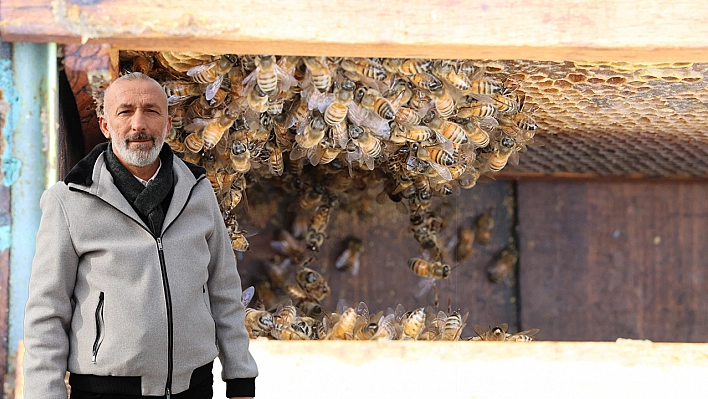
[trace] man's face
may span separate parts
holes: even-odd
[[[150,81],[120,81],[113,84],[106,95],[104,106],[104,115],[99,122],[104,135],[111,140],[116,156],[124,164],[140,167],[148,166],[156,161],[165,138],[171,127],[171,119],[168,115],[166,95],[159,85]]]

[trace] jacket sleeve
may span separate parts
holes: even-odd
[[[72,313],[72,298],[79,259],[71,240],[68,221],[61,202],[51,188],[43,193],[40,202],[42,214],[36,240],[36,250],[32,265],[29,287],[29,297],[26,305],[24,325],[24,399],[47,398],[67,398],[67,392],[64,380],[67,367],[69,348],[68,332],[70,328]]]
[[[208,241],[211,258],[209,268],[209,278],[207,283],[209,291],[212,312],[216,326],[217,341],[219,346],[219,358],[222,364],[222,379],[226,381],[230,392],[237,396],[254,396],[255,378],[258,374],[256,363],[249,351],[249,337],[245,327],[245,308],[241,302],[241,281],[238,273],[234,252],[218,204],[211,188],[206,180],[202,182],[211,193],[211,214],[214,219],[214,230]]]

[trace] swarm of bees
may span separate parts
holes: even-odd
[[[364,195],[405,203],[410,214],[412,232],[432,261],[440,261],[440,246],[429,210],[433,197],[452,194],[460,188],[472,188],[481,174],[499,171],[509,162],[518,163],[518,153],[533,143],[537,126],[517,82],[498,76],[488,76],[483,65],[467,60],[348,58],[122,51],[122,72],[142,72],[161,82],[168,96],[173,127],[166,141],[182,159],[204,166],[227,220],[241,202],[250,181],[266,179],[298,196],[302,210],[311,214],[305,233],[308,248],[317,252],[326,237],[326,228],[333,210]],[[236,240],[244,237],[234,228]],[[234,244],[238,251],[246,245]]]
[[[242,300],[246,310],[246,329],[252,339],[261,337],[278,340],[405,340],[428,341],[491,341],[524,342],[534,341],[539,329],[533,329],[513,334],[508,333],[508,325],[504,323],[494,327],[474,326],[476,337],[461,337],[469,313],[462,314],[458,311],[434,311],[432,307],[420,308],[408,311],[399,303],[396,308],[371,314],[366,303],[360,302],[356,308],[348,307],[341,301],[336,312],[324,312],[313,317],[290,303],[282,303],[272,313],[260,307],[256,309],[248,306],[253,296],[254,288],[250,286],[244,293]],[[297,275],[309,276],[316,280],[301,285],[304,295],[311,295],[310,290],[321,293],[322,281],[317,281],[321,276],[310,269],[304,269]],[[307,284],[317,284],[318,288],[308,288]]]

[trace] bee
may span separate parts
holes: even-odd
[[[225,114],[222,114],[207,124],[203,131],[203,147],[204,151],[209,151],[219,142],[226,131],[231,127],[235,120]]]
[[[348,78],[339,88],[335,89],[334,96],[334,100],[326,109],[324,115],[324,119],[327,124],[331,126],[338,125],[344,121],[347,115],[348,107],[353,99],[354,85]]]
[[[405,79],[397,79],[391,87],[390,94],[386,96],[398,105],[403,105],[408,104],[412,97],[413,97],[415,88],[411,82]]]
[[[251,153],[248,148],[243,142],[239,141],[234,141],[231,147],[231,152],[229,155],[231,159],[231,167],[233,167],[234,171],[240,173],[245,173],[251,170]]]
[[[320,319],[324,315],[324,311],[319,303],[315,301],[305,300],[297,303],[297,308],[308,317]],[[314,340],[314,336],[320,334],[315,334],[316,331],[313,331],[313,333],[309,334]],[[319,336],[316,337],[319,339]]]
[[[218,60],[205,64],[198,65],[189,69],[186,74],[194,79],[195,83],[208,84],[205,93],[205,97],[207,101],[212,100],[221,86],[224,78],[230,71],[235,61],[230,59],[230,56],[222,55]]]
[[[302,59],[309,71],[315,88],[316,88],[321,92],[326,92],[331,84],[331,73],[327,62],[326,57],[303,57]]]
[[[535,328],[512,334],[506,334],[505,341],[518,342],[530,342],[535,340],[535,335],[541,330]]]
[[[368,78],[376,80],[384,80],[387,76],[386,72],[383,66],[376,61],[364,58],[343,58],[340,63],[340,67],[346,71]]]
[[[487,166],[491,172],[497,172],[504,168],[511,157],[515,154],[518,154],[514,151],[515,147],[515,140],[509,135],[505,133],[500,142],[496,145],[491,153],[487,154],[488,162]]]
[[[430,91],[437,91],[443,88],[443,84],[440,79],[433,75],[424,71],[423,73],[418,73],[412,76],[411,80],[413,84],[422,89]]]
[[[462,126],[466,134],[468,139],[475,147],[480,148],[486,147],[490,141],[490,136],[488,132],[481,128],[479,124],[476,121],[470,120]]]
[[[403,326],[403,330],[401,336],[401,340],[416,340],[420,334],[425,324],[426,315],[425,314],[424,308],[421,307],[412,312],[408,317]]]
[[[202,131],[196,131],[191,133],[185,138],[184,142],[186,149],[192,153],[197,154],[203,150],[204,144],[204,140],[202,135]]]
[[[298,315],[297,308],[288,302],[288,304],[284,306],[279,304],[279,310],[276,311],[273,317],[274,323],[288,325],[292,324],[295,320]]]
[[[468,118],[477,118],[488,117],[493,116],[497,109],[494,105],[489,103],[483,102],[472,102],[472,103],[459,107],[457,111],[456,117],[465,119]]]
[[[299,241],[291,234],[286,230],[283,229],[278,231],[274,240],[270,242],[271,248],[283,255],[286,256],[294,262],[298,262],[302,260],[305,249],[300,241]]]
[[[379,157],[382,154],[381,143],[379,139],[368,132],[367,129],[354,125],[350,125],[349,132],[351,138],[361,151],[361,158],[364,162],[363,163],[367,169],[372,170],[374,169],[374,164],[375,158]]]
[[[259,113],[266,112],[268,108],[269,97],[258,85],[251,82],[250,89],[247,89],[246,102],[250,109],[255,112]]]
[[[408,261],[409,268],[418,276],[439,279],[444,279],[450,276],[450,267],[447,265],[439,261],[431,262],[418,258],[413,258]]]
[[[377,322],[378,327],[377,331],[371,339],[374,340],[382,339],[385,340],[393,340],[397,339],[399,334],[399,330],[396,326],[395,314],[389,314],[380,319],[378,323]]]
[[[357,317],[356,309],[352,308],[349,308],[343,312],[336,323],[332,327],[330,332],[326,335],[325,339],[332,340],[353,340],[354,328]]]
[[[191,102],[186,112],[186,115],[188,119],[200,118],[205,119],[210,119],[212,114],[213,110],[208,101],[202,95]]]
[[[378,325],[376,322],[372,322],[368,307],[364,302],[360,302],[357,308],[357,318],[355,323],[354,330],[353,334],[355,339],[360,340],[371,340],[375,335],[378,331]]]
[[[202,93],[198,85],[194,83],[190,83],[182,81],[168,81],[162,84],[162,85],[168,98],[168,102],[170,105],[181,102],[191,97],[196,97],[201,96]]]
[[[475,241],[480,242],[478,243],[486,244],[491,241],[492,235],[492,231],[495,223],[491,212],[486,212],[480,216],[476,223],[475,232]]]
[[[260,337],[268,336],[273,326],[273,319],[272,314],[264,310],[258,310],[251,308],[246,308],[245,315],[245,324],[250,338],[253,339]]]
[[[317,207],[310,221],[309,229],[317,231],[324,231],[329,223],[331,212],[331,207],[328,205],[322,205]]]
[[[307,122],[309,115],[309,111],[308,104],[307,100],[301,97],[297,102],[293,104],[289,110],[286,121],[285,126],[287,128],[294,126],[299,126]]]
[[[430,69],[431,61],[426,59],[406,59],[401,62],[397,69],[401,74],[410,76],[427,72]]]
[[[495,102],[496,109],[502,113],[512,114],[520,110],[520,102],[518,96],[513,98],[509,95],[503,92],[493,93],[492,97]]]
[[[335,265],[337,269],[342,271],[351,270],[352,275],[355,276],[358,274],[360,266],[360,256],[364,249],[363,243],[361,239],[354,237],[348,240],[346,249],[338,256],[335,262]]]
[[[147,75],[153,70],[154,60],[152,56],[142,55],[138,55],[133,59],[132,68],[132,72],[139,72],[143,74]]]
[[[329,288],[327,282],[321,274],[310,268],[304,267],[296,273],[296,282],[306,294],[307,298],[315,301],[320,302],[329,295]]]
[[[265,148],[268,153],[268,164],[270,172],[274,176],[282,176],[284,169],[284,163],[282,150],[278,144],[270,141],[265,144]]]
[[[305,236],[305,241],[309,248],[313,251],[318,251],[321,246],[323,245],[325,237],[325,233],[323,231],[319,231],[311,229],[308,229]]]
[[[361,99],[361,106],[364,108],[374,112],[382,118],[389,121],[394,119],[396,114],[391,103],[386,98],[382,97],[378,91],[374,89],[367,89]]]
[[[457,243],[455,249],[455,257],[456,261],[461,262],[465,260],[475,252],[473,246],[475,239],[475,230],[465,227],[459,228]]]
[[[496,262],[487,269],[489,280],[495,283],[513,278],[514,269],[519,257],[519,253],[513,245],[510,245],[503,250]]]
[[[485,327],[481,325],[474,325],[473,330],[479,336],[473,338],[473,340],[490,341],[505,341],[507,336],[508,326],[506,323],[503,323],[498,326],[493,327]]]
[[[454,144],[464,144],[468,142],[468,138],[464,129],[456,123],[443,119],[436,114],[426,125],[438,134],[438,137],[442,137],[442,141],[446,140]]]
[[[447,166],[438,162],[443,162],[446,164],[452,165],[453,159],[451,155],[444,150],[438,147],[431,147],[423,148],[422,146],[418,146],[415,150],[415,154],[419,159],[427,162],[423,171],[429,166],[444,179],[448,181],[452,179],[451,173]]]
[[[442,117],[446,118],[451,116],[455,111],[455,101],[450,95],[447,89],[443,85],[440,89],[431,91],[430,94],[433,99],[434,105],[436,109]]]
[[[468,92],[473,94],[486,95],[491,95],[499,92],[504,89],[504,85],[500,82],[490,79],[476,79],[471,81],[471,85]]]
[[[326,124],[322,116],[314,117],[311,122],[305,126],[303,130],[297,134],[295,138],[297,143],[303,148],[307,149],[315,147],[323,138],[325,134]]]
[[[170,113],[172,117],[172,128],[179,130],[184,128],[186,124],[186,112],[184,107],[175,107]]]
[[[271,330],[271,336],[278,340],[309,340],[309,337],[307,333],[301,326],[293,324],[276,323]]]
[[[466,75],[457,71],[453,64],[447,61],[442,61],[435,64],[432,71],[438,78],[448,83],[453,87],[463,92],[470,91],[471,83]]]
[[[421,143],[429,141],[433,134],[433,132],[426,126],[414,125],[416,126],[405,126],[397,125],[395,129],[391,132],[391,139],[393,140],[398,137],[404,140],[417,142]]]
[[[465,323],[469,314],[470,313],[466,313],[463,317],[457,312],[453,312],[452,314],[448,315],[443,326],[442,331],[441,340],[448,341],[458,341],[463,330],[466,324]]]
[[[227,230],[232,243],[232,247],[234,251],[243,252],[249,249],[249,245],[246,236],[247,232],[244,230],[240,230],[238,223],[235,217],[229,217],[225,222],[227,225]]]
[[[274,92],[277,86],[278,78],[275,71],[277,66],[275,56],[271,55],[263,55],[257,56],[254,59],[256,67],[256,80],[257,84],[262,91],[267,94],[270,94]]]

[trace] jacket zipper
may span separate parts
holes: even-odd
[[[164,255],[162,243],[162,235],[156,238],[149,229],[141,225],[137,220],[133,219],[139,226],[145,230],[156,239],[164,290],[167,311],[168,333],[168,373],[165,391],[166,398],[170,399],[171,395],[171,388],[173,368],[173,320],[171,299]],[[191,188],[183,207],[173,221],[163,229],[163,233],[176,221],[185,209],[191,198],[192,193],[201,180],[205,178],[205,174],[198,177],[195,183]],[[117,210],[114,206],[101,198],[84,190],[75,189],[93,195],[107,204]],[[120,211],[121,213],[130,218],[131,217]],[[103,297],[103,293],[101,293],[101,298]]]
[[[99,297],[99,301],[95,311],[96,331],[96,338],[93,346],[92,357],[92,363],[95,364],[97,363],[97,354],[104,337],[104,320],[103,316],[104,300],[104,292],[100,292]]]
[[[168,372],[165,393],[168,399],[170,399],[173,368],[173,344],[174,346],[173,337],[173,319],[171,297],[165,261],[162,241],[162,237],[156,237],[161,270],[166,304],[168,329]]]

